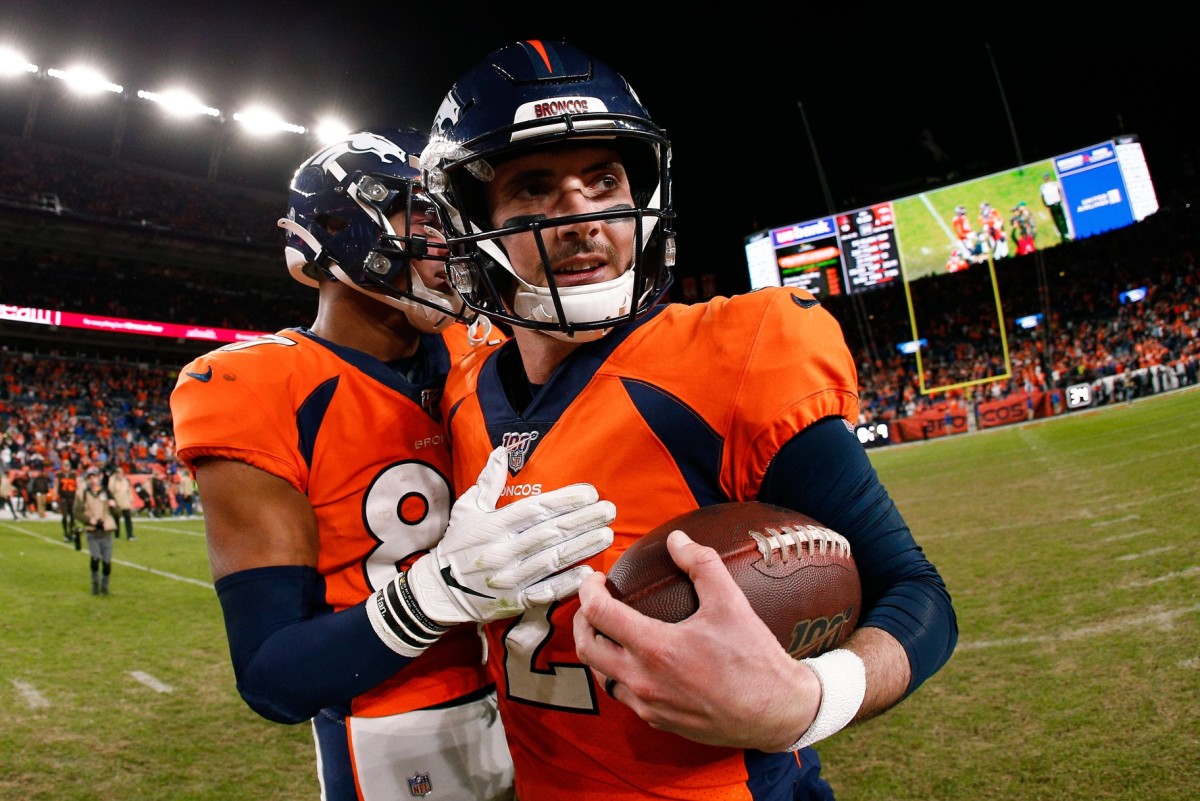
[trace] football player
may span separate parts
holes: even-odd
[[[253,711],[281,724],[312,721],[323,801],[379,801],[430,794],[459,801],[512,798],[512,768],[475,626],[572,593],[589,567],[558,571],[607,547],[613,510],[584,483],[495,509],[506,465],[495,457],[457,502],[438,403],[453,352],[467,350],[464,304],[445,282],[446,248],[438,214],[418,185],[415,159],[427,139],[412,130],[361,131],[322,148],[298,168],[290,184],[285,256],[292,277],[317,289],[319,300],[314,324],[219,348],[183,368],[170,400],[179,456],[194,472],[204,504],[207,544],[239,692]]]
[[[499,48],[459,79],[442,103],[421,161],[424,181],[450,221],[451,277],[469,307],[513,327],[510,341],[473,351],[452,369],[443,401],[458,481],[468,480],[500,445],[508,450],[507,497],[520,498],[557,483],[586,479],[617,506],[614,546],[589,561],[596,570],[574,597],[486,626],[490,666],[515,763],[517,795],[524,801],[672,798],[819,799],[833,797],[812,745],[855,720],[879,714],[915,690],[947,661],[957,640],[956,620],[943,579],[923,554],[852,432],[859,408],[854,362],[835,319],[805,290],[780,287],[689,306],[659,303],[669,285],[676,255],[669,141],[624,79],[605,64],[567,43],[529,40]],[[812,659],[793,660],[759,620],[714,551],[672,534],[671,554],[694,581],[701,610],[674,626],[641,615],[606,592],[603,573],[629,544],[665,520],[705,505],[753,499],[801,510],[847,537],[853,547],[864,584],[862,622],[845,646]],[[728,172],[712,164],[714,214],[727,201]]]

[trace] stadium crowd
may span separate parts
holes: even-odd
[[[851,297],[822,299],[841,322],[852,350],[859,355],[862,422],[895,421],[954,408],[965,410],[1019,393],[1059,393],[1076,384],[1090,384],[1096,405],[1197,383],[1200,366],[1200,293],[1195,262],[1197,230],[1193,205],[1177,196],[1140,224],[1025,255],[995,261],[1012,371],[1008,378],[971,383],[1005,373],[1003,339],[979,315],[993,289],[990,281],[956,281],[968,271],[916,280],[910,287],[921,308],[921,336],[930,340],[918,373],[916,357],[895,347],[913,338],[903,286],[869,292],[857,300],[871,311],[869,325],[856,327]],[[87,339],[64,334],[54,345],[0,342],[0,473],[9,477],[22,507],[37,508],[30,487],[36,474],[44,474],[53,489],[61,473],[120,467],[160,492],[148,491],[139,506],[159,515],[185,508],[176,485],[191,480],[175,456],[168,399],[180,366],[194,354],[115,358],[90,350]],[[264,331],[311,321],[316,302],[308,289],[278,274],[238,272],[236,281],[221,271],[187,269],[164,258],[134,260],[12,243],[0,255],[0,304]],[[236,269],[236,247],[250,240],[280,242],[274,221],[282,205],[227,188],[228,202],[213,203],[173,184],[197,179],[105,165],[105,160],[0,138],[0,200],[28,202],[51,193],[66,206],[103,220],[141,219],[231,244],[231,267]],[[1045,310],[1049,318],[1026,330],[1013,321]],[[1144,299],[1122,303],[1121,293],[1145,286]],[[922,386],[954,388],[922,394]]]
[[[56,501],[62,478],[83,476],[91,469],[110,474],[118,468],[137,479],[137,487],[143,488],[136,506],[155,516],[186,512],[185,499],[192,497],[191,477],[176,461],[168,401],[176,372],[168,368],[65,356],[51,352],[12,352],[0,349],[0,472],[8,477],[13,517],[59,511]]]
[[[0,198],[112,221],[170,229],[240,242],[276,243],[279,235],[274,223],[279,214],[279,193],[257,192],[123,162],[119,163],[101,156],[0,135]]]

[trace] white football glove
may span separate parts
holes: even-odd
[[[581,564],[562,572],[557,571],[595,555],[613,543],[614,504],[599,500],[593,485],[582,483],[524,498],[496,510],[507,472],[507,451],[500,446],[492,452],[476,483],[453,505],[447,530],[436,547],[376,594],[367,606],[372,625],[383,641],[400,654],[415,657],[449,627],[464,622],[484,623],[520,614],[530,606],[560,600],[574,594],[592,568]]]

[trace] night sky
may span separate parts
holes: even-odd
[[[718,274],[723,292],[744,290],[743,236],[757,229],[783,225],[909,194],[1074,150],[1123,134],[1139,135],[1163,204],[1193,170],[1199,152],[1194,123],[1199,73],[1195,44],[1177,35],[1129,35],[1141,28],[1127,6],[1121,18],[1095,19],[1060,10],[1040,19],[1038,4],[967,9],[949,4],[920,4],[920,11],[859,12],[853,3],[814,9],[786,3],[738,2],[713,15],[696,4],[600,3],[581,16],[581,4],[562,5],[562,13],[517,21],[497,3],[90,2],[6,0],[0,5],[0,45],[17,46],[38,65],[64,67],[86,59],[130,92],[182,83],[228,114],[257,98],[271,100],[288,120],[310,125],[320,114],[337,113],[353,125],[392,124],[425,128],[452,81],[494,48],[521,38],[566,38],[620,70],[674,141],[680,260],[702,259],[701,270],[689,261],[683,272]],[[129,108],[120,157],[203,176],[210,158],[216,125],[183,127],[141,101],[124,101]],[[32,138],[109,153],[119,102],[86,107],[48,85],[40,103]],[[218,173],[221,180],[281,192],[292,170],[314,144],[293,136],[269,148],[225,144]],[[19,137],[27,112],[31,81],[0,84],[0,133]]]

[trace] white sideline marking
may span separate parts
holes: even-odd
[[[12,684],[28,708],[32,709],[41,708],[46,708],[50,706],[49,700],[36,689],[32,684],[19,680],[13,680]]]
[[[148,573],[209,589],[213,589],[214,585],[210,582],[206,582],[187,577],[182,576],[137,564],[123,560],[119,560],[114,558],[113,562],[133,569],[141,570]]]
[[[172,523],[202,519],[194,516],[190,518],[183,517],[169,518],[134,518],[135,524],[134,528],[135,536],[141,531],[155,531],[179,535],[199,537],[204,538],[204,532],[181,531]]]
[[[1125,588],[1139,588],[1178,578],[1189,578],[1193,576],[1200,575],[1200,566],[1193,566],[1182,570],[1162,575],[1154,578],[1130,582],[1123,587]]]
[[[160,681],[154,677],[142,671],[133,671],[129,673],[134,679],[158,693],[169,693],[173,691],[172,687]]]
[[[1124,517],[1110,520],[1096,521],[1090,524],[1094,527],[1099,527],[1106,526],[1138,519],[1140,516],[1131,514]]]
[[[1200,659],[1193,658],[1183,660],[1179,663],[1180,667],[1192,669],[1200,668]]]
[[[1074,640],[1152,625],[1162,628],[1170,628],[1179,616],[1200,612],[1200,604],[1178,609],[1158,612],[1138,617],[1127,617],[1059,633],[994,640],[959,643],[956,649],[970,651],[1009,646]]]
[[[1174,549],[1175,545],[1170,545],[1151,549],[1140,553],[1130,554],[1123,555],[1115,558],[1115,561],[1130,561],[1150,556],[1169,551]]]
[[[1130,539],[1141,536],[1155,533],[1158,529],[1150,528],[1130,532],[1123,534],[1106,537],[1099,540],[1100,543],[1110,543]]]

